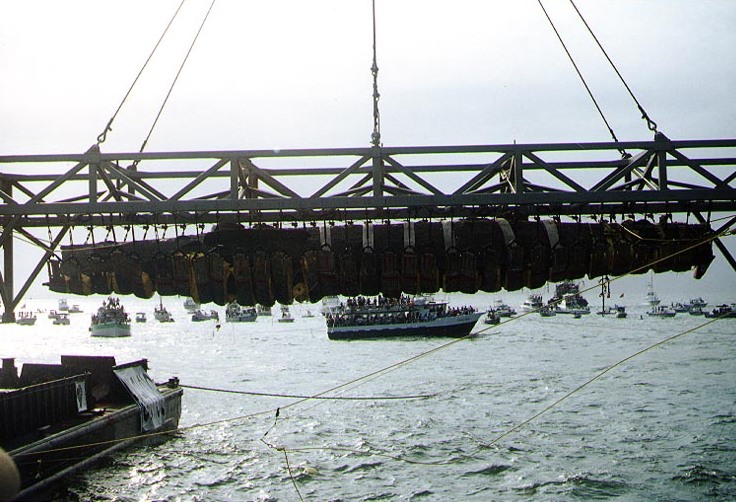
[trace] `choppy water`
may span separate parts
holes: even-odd
[[[629,319],[531,315],[497,327],[342,390],[343,396],[388,396],[433,395],[421,400],[306,401],[293,405],[298,399],[226,394],[185,389],[180,434],[164,444],[119,454],[99,468],[70,480],[61,496],[73,500],[300,500],[526,500],[615,499],[686,500],[736,498],[736,320],[720,321],[681,337],[621,365],[517,431],[493,441],[611,365],[652,344],[705,322],[703,318],[680,315],[673,319],[639,318],[643,310],[630,307]],[[148,357],[153,378],[160,382],[176,374],[183,384],[246,391],[310,396],[373,373],[445,343],[437,340],[329,342],[322,317],[299,318],[301,307],[293,307],[297,320],[289,326],[263,316],[254,324],[190,323],[179,298],[165,300],[178,322],[166,325],[153,322],[154,300],[123,299],[128,312],[148,311],[149,323],[134,325],[131,339],[99,339],[88,337],[89,314],[102,301],[101,297],[78,299],[86,313],[72,316],[72,326],[54,326],[42,315],[34,328],[0,324],[0,355],[22,362],[58,362],[60,354],[114,355],[119,363]],[[474,305],[485,310],[493,295],[450,295],[452,305]],[[55,308],[55,301],[36,301],[28,307]],[[517,307],[524,296],[506,295],[507,302]]]

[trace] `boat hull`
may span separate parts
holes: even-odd
[[[17,495],[19,501],[35,496],[50,488],[58,481],[93,464],[117,451],[131,446],[147,437],[155,437],[166,439],[159,433],[177,430],[181,411],[181,400],[183,392],[181,388],[160,390],[164,397],[165,419],[163,426],[145,434],[140,433],[141,418],[139,406],[134,404],[101,415],[89,421],[42,439],[34,443],[9,451],[9,455],[16,460],[22,482],[21,492]],[[43,464],[26,460],[44,458]],[[74,451],[74,455],[70,455],[68,450]]]
[[[92,325],[90,329],[92,337],[107,337],[111,338],[118,337],[127,337],[131,336],[131,330],[130,326],[116,323],[111,323],[107,324],[102,324]]]
[[[339,326],[328,327],[328,338],[332,340],[351,340],[385,338],[406,337],[447,337],[460,338],[468,335],[483,314],[478,313],[445,317],[431,321],[415,323]]]

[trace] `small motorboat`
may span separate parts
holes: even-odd
[[[279,317],[278,322],[285,323],[289,323],[294,322],[294,317],[291,315],[290,310],[288,306],[282,306],[281,309],[282,314],[280,318]]]

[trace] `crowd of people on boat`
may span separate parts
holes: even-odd
[[[98,310],[97,314],[92,315],[92,323],[96,324],[112,322],[129,322],[130,318],[124,309],[118,298],[113,297],[109,297],[107,301],[103,300],[102,305]]]
[[[334,312],[326,315],[327,327],[342,326],[392,324],[427,322],[438,318],[472,314],[477,310],[470,306],[456,307],[448,307],[445,302],[431,302],[423,298],[421,302],[417,302],[415,297],[407,295],[402,295],[398,298],[387,298],[379,294],[375,299],[361,296],[347,299],[345,303],[341,303],[338,309]]]

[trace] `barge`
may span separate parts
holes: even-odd
[[[115,452],[145,439],[164,438],[177,429],[181,412],[182,389],[175,377],[162,384],[155,384],[147,372],[149,363],[144,359],[118,366],[112,356],[61,356],[61,364],[24,364],[20,376],[12,358],[3,359],[0,375],[0,446],[15,463],[20,477],[20,490],[15,497],[19,500],[43,497],[63,478],[82,469]]]

